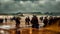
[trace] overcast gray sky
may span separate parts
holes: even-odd
[[[10,13],[23,12],[60,12],[60,0],[0,0],[0,13]]]

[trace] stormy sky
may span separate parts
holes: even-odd
[[[60,0],[0,0],[0,13],[11,13],[24,12],[60,12]]]

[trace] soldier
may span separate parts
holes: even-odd
[[[31,22],[32,24],[32,28],[39,28],[39,26],[38,19],[36,15],[33,15]]]
[[[15,17],[12,19],[14,19],[16,23],[16,27],[19,27],[21,18],[19,17]]]
[[[29,25],[30,19],[29,17],[30,16],[26,17],[25,22],[28,26]]]
[[[0,19],[0,23],[3,23],[3,19],[1,17]]]
[[[45,28],[48,22],[48,20],[46,16],[43,21],[44,25]]]
[[[49,23],[50,26],[53,22],[53,18],[54,17],[50,16]]]
[[[43,19],[43,17],[40,17],[41,22]]]
[[[7,18],[5,18],[5,22],[7,22]]]
[[[19,27],[21,18],[17,17],[15,21],[16,21],[16,26]]]

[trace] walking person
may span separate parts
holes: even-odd
[[[52,16],[50,16],[49,21],[48,25],[49,24],[50,26],[53,22],[54,21]]]
[[[3,23],[3,18],[0,18],[0,23]]]
[[[48,20],[46,16],[43,21],[44,25],[44,27],[46,27],[48,22]]]
[[[21,18],[19,17],[15,17],[15,15],[12,19],[13,21],[14,19],[16,23],[16,27],[15,34],[20,34],[20,29],[19,31],[20,27],[21,26],[19,26],[21,22],[20,23]]]
[[[25,21],[26,25],[29,25],[30,23],[29,24],[30,20],[29,16],[27,17],[26,17]]]
[[[36,15],[33,15],[31,22],[32,24],[32,28],[39,28],[39,26],[38,19]]]
[[[7,22],[7,18],[5,18],[5,22]]]
[[[40,17],[41,22],[43,19],[43,17]]]
[[[14,19],[16,23],[16,27],[19,27],[21,18],[19,17],[13,17],[13,19]]]

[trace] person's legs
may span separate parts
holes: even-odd
[[[19,28],[20,26],[19,22],[18,24],[17,22],[16,27]]]
[[[28,24],[29,26],[29,21]]]
[[[39,29],[39,24],[36,24],[35,27],[37,29]]]
[[[39,24],[36,24],[32,25],[32,28],[36,28],[39,29]]]
[[[46,27],[47,23],[44,23],[44,27]]]

